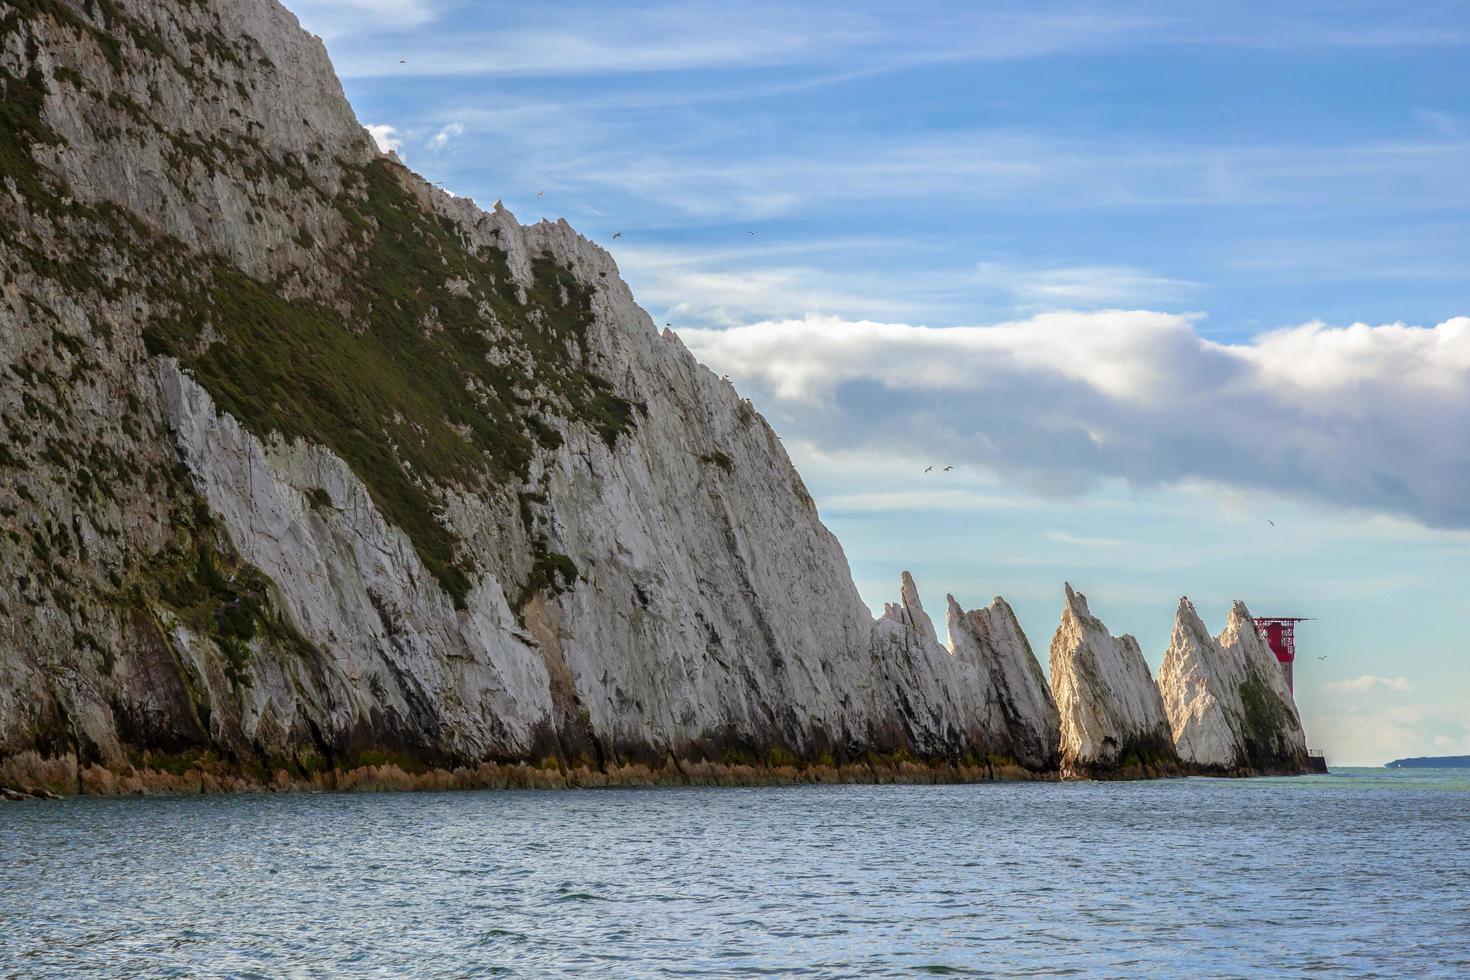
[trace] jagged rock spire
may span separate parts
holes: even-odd
[[[1052,642],[1050,657],[1051,685],[1060,716],[1062,770],[1075,775],[1128,775],[1167,774],[1178,770],[1178,762],[1161,696],[1135,638],[1130,635],[1112,636],[1100,619],[1091,613],[1085,596],[1066,583],[1064,607],[1060,625]]]
[[[1181,762],[1199,771],[1241,774],[1307,772],[1305,739],[1294,703],[1277,660],[1261,639],[1243,602],[1234,602],[1226,629],[1217,638],[1211,636],[1188,598],[1181,598],[1169,647],[1158,680]]]
[[[988,607],[965,612],[952,595],[947,596],[947,626],[955,657],[987,673],[999,707],[1013,759],[1032,771],[1056,771],[1059,761],[1059,714],[1042,669],[1010,606],[999,596]]]
[[[938,645],[937,634],[931,619],[925,611],[917,587],[911,574],[906,570],[901,573],[900,603],[884,603],[884,618],[894,619],[915,632],[924,640],[933,645]]]

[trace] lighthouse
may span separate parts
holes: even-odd
[[[1254,617],[1254,622],[1259,632],[1281,664],[1290,690],[1294,693],[1293,672],[1293,665],[1295,657],[1294,640],[1294,632],[1295,624],[1310,619],[1302,617]]]

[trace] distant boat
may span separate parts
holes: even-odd
[[[1470,768],[1470,754],[1459,756],[1427,757],[1417,757],[1400,759],[1385,764],[1385,768]]]

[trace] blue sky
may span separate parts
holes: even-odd
[[[1069,579],[1116,632],[1134,632],[1157,668],[1179,594],[1189,594],[1216,631],[1235,596],[1257,612],[1317,616],[1302,632],[1298,695],[1311,740],[1338,763],[1376,764],[1401,754],[1470,754],[1470,193],[1470,8],[1462,4],[475,3],[462,0],[299,0],[291,6],[327,43],[358,116],[415,169],[486,205],[499,198],[524,221],[562,217],[612,252],[645,308],[754,399],[778,430],[847,552],[864,598],[874,607],[896,596],[899,570],[909,568],[935,611],[949,591],[970,607],[1002,593],[1015,605],[1043,663]]]

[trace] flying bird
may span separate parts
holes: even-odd
[[[1319,661],[1327,659],[1328,658],[1324,655],[1325,656],[1319,656],[1315,659],[1318,659]]]
[[[407,63],[405,59],[400,59],[399,63],[401,64],[405,64]]]
[[[954,469],[954,465],[946,465],[943,469],[944,473],[950,471]]]
[[[615,232],[612,236],[613,240],[619,239],[623,234],[620,230],[619,232]]]
[[[926,467],[924,471],[926,473],[932,472],[931,471],[935,468],[931,465],[927,467]]]
[[[1275,522],[1268,519],[1268,524],[1273,527],[1277,526],[1273,523]]]
[[[758,231],[754,230],[747,231],[749,235],[754,236],[758,234]]]
[[[535,197],[540,198],[544,197],[544,189],[543,191],[539,191]]]

